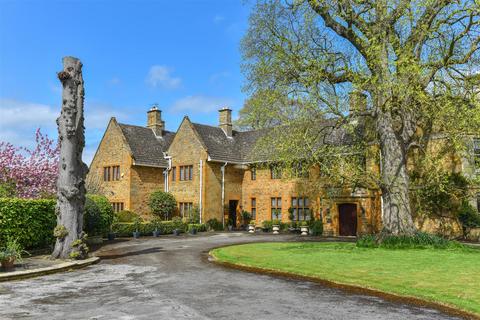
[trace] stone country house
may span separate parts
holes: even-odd
[[[241,132],[232,129],[231,109],[225,108],[219,110],[219,123],[218,127],[194,123],[185,116],[176,132],[166,131],[164,122],[161,117],[161,111],[154,107],[147,112],[147,127],[120,124],[112,117],[91,163],[88,179],[97,183],[112,204],[115,211],[130,210],[144,216],[149,216],[148,198],[153,191],[160,190],[171,192],[177,200],[179,215],[184,216],[195,206],[199,208],[201,223],[213,218],[225,223],[230,220],[234,227],[241,223],[241,211],[246,210],[252,214],[258,225],[263,221],[275,219],[278,212],[281,221],[288,222],[289,208],[293,209],[295,220],[305,220],[311,217],[305,212],[312,212],[316,218],[323,220],[325,233],[331,235],[353,236],[365,233],[376,232],[381,229],[381,198],[378,190],[344,190],[328,201],[317,197],[308,197],[298,191],[296,180],[283,178],[281,174],[275,167],[259,166],[251,158],[252,148],[266,131],[262,130]],[[421,225],[430,229],[438,228],[438,224],[433,221]],[[475,151],[480,158],[480,144],[477,140]],[[372,170],[379,170],[374,163]]]

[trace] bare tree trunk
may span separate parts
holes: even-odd
[[[63,86],[61,114],[57,121],[60,144],[59,176],[57,182],[57,204],[56,208],[57,218],[57,226],[55,230],[56,242],[51,258],[81,258],[80,254],[70,254],[78,249],[78,240],[82,241],[83,217],[85,198],[85,178],[89,168],[82,162],[82,152],[85,144],[84,133],[84,84],[82,74],[82,64],[79,59],[72,57],[63,57],[63,70],[57,74]]]
[[[406,235],[410,235],[414,233],[416,229],[413,222],[409,196],[409,179],[407,170],[405,149],[400,139],[395,133],[393,127],[393,121],[389,113],[380,112],[377,121],[377,131],[379,135],[381,153],[382,157],[381,162],[382,188],[383,211],[382,220],[384,230],[388,233],[398,235],[402,234]]]

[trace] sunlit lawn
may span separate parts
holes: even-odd
[[[438,302],[472,312],[480,315],[480,250],[470,249],[443,250],[439,249],[422,249],[398,250],[357,248],[354,243],[258,243],[232,246],[213,250],[212,254],[219,260],[242,265],[281,271],[319,278],[345,284],[351,284],[406,296],[415,296],[426,300]]]

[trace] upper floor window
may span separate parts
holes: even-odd
[[[294,177],[301,178],[308,178],[309,176],[309,174],[308,167],[304,164],[300,162],[298,163],[296,163],[292,169]]]
[[[106,166],[108,167],[104,167],[103,178],[104,181],[116,181],[120,180],[120,166]]]
[[[251,167],[251,171],[250,169],[251,175],[251,180],[256,180],[256,169],[255,167]]]
[[[480,173],[480,138],[474,138],[473,152],[475,171],[479,173]]]
[[[172,173],[171,178],[172,181],[175,181],[176,179],[176,168],[175,166],[171,168]]]
[[[282,201],[280,197],[272,197],[271,200],[271,214],[272,220],[275,219],[281,219],[281,213]]]
[[[251,198],[251,210],[252,220],[255,220],[256,218],[256,198]]]
[[[282,171],[281,167],[277,166],[272,166],[270,167],[271,179],[281,179],[282,177]]]
[[[180,166],[180,180],[183,181],[188,180],[192,180],[193,178],[193,165],[190,165],[186,166]]]
[[[294,219],[295,221],[310,220],[310,218],[309,199],[305,197],[292,197],[292,205],[291,207],[293,211]]]

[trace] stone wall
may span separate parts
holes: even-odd
[[[172,182],[172,172],[169,173],[169,191],[175,196],[177,203],[182,202],[191,202],[195,206],[199,206],[200,198],[200,167],[199,163],[200,159],[206,160],[207,155],[201,143],[193,129],[189,120],[185,119],[182,123],[168,151],[169,155],[172,157],[172,167],[176,167],[176,180]],[[188,166],[193,165],[193,175],[192,180],[180,181],[180,166]]]
[[[158,190],[164,191],[164,183],[163,168],[159,168],[142,166],[132,166],[130,171],[131,173],[130,204],[129,209],[134,212],[141,215],[145,219],[151,219],[152,217],[148,202],[151,193]]]
[[[100,193],[104,194],[110,202],[123,202],[125,210],[130,208],[130,185],[131,165],[132,161],[129,148],[119,126],[113,117],[109,123],[90,166],[90,170],[87,176],[87,186],[92,184],[94,189],[99,188]],[[107,166],[116,166],[120,166],[120,181],[103,181],[103,168]]]

